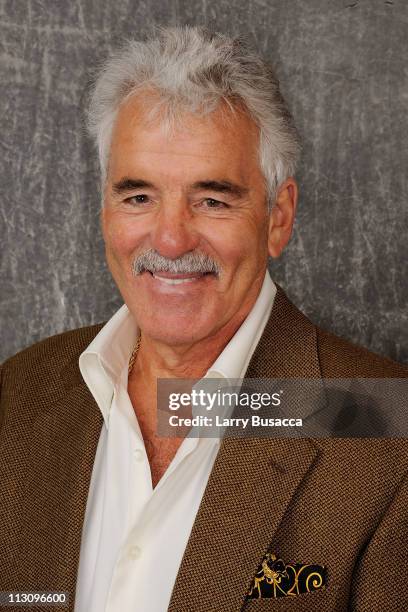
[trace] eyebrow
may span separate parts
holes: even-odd
[[[242,197],[248,193],[249,189],[227,180],[223,180],[219,181],[215,180],[210,180],[208,181],[201,181],[197,182],[192,185],[193,190],[207,190],[216,192],[220,193],[224,193],[239,197]]]
[[[223,193],[238,197],[242,197],[248,193],[249,189],[227,180],[206,180],[193,183],[190,187],[195,191],[202,190],[213,191],[219,193]],[[113,193],[117,195],[144,188],[154,188],[153,184],[145,180],[135,178],[125,177],[113,184],[112,189]]]
[[[112,189],[113,193],[117,195],[121,195],[121,194],[129,192],[143,188],[152,188],[155,186],[149,182],[142,179],[134,179],[129,177],[125,177],[113,184]]]

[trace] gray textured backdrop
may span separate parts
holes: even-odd
[[[96,160],[82,121],[85,94],[93,69],[125,35],[142,36],[146,24],[204,24],[228,33],[245,33],[274,64],[304,140],[304,154],[298,177],[302,193],[294,237],[283,258],[272,266],[272,273],[299,307],[321,326],[400,361],[408,362],[407,299],[407,259],[408,63],[408,2],[404,0],[180,0],[172,2],[125,0],[0,0],[1,44],[1,216],[2,230],[1,357],[6,357],[40,339],[64,330],[104,320],[122,303],[104,263],[103,246],[98,227],[98,185]]]

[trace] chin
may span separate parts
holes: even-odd
[[[146,321],[140,320],[140,326],[142,333],[157,342],[174,346],[189,345],[199,341],[207,336],[212,327],[209,323],[205,324],[203,321],[199,326],[195,320],[192,325],[191,316],[187,318],[176,316],[171,318],[161,319],[162,318]]]

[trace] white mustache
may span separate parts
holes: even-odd
[[[170,259],[163,256],[153,249],[149,249],[144,252],[136,256],[132,264],[132,271],[135,276],[147,270],[152,273],[165,272],[177,274],[186,274],[199,273],[203,274],[210,273],[214,274],[218,277],[221,271],[219,264],[206,254],[198,252],[189,252],[175,259]]]

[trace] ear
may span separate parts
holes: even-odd
[[[270,214],[268,230],[268,251],[270,256],[274,258],[278,258],[290,240],[294,222],[298,198],[298,189],[297,184],[292,176],[283,182],[279,188],[275,201]]]

